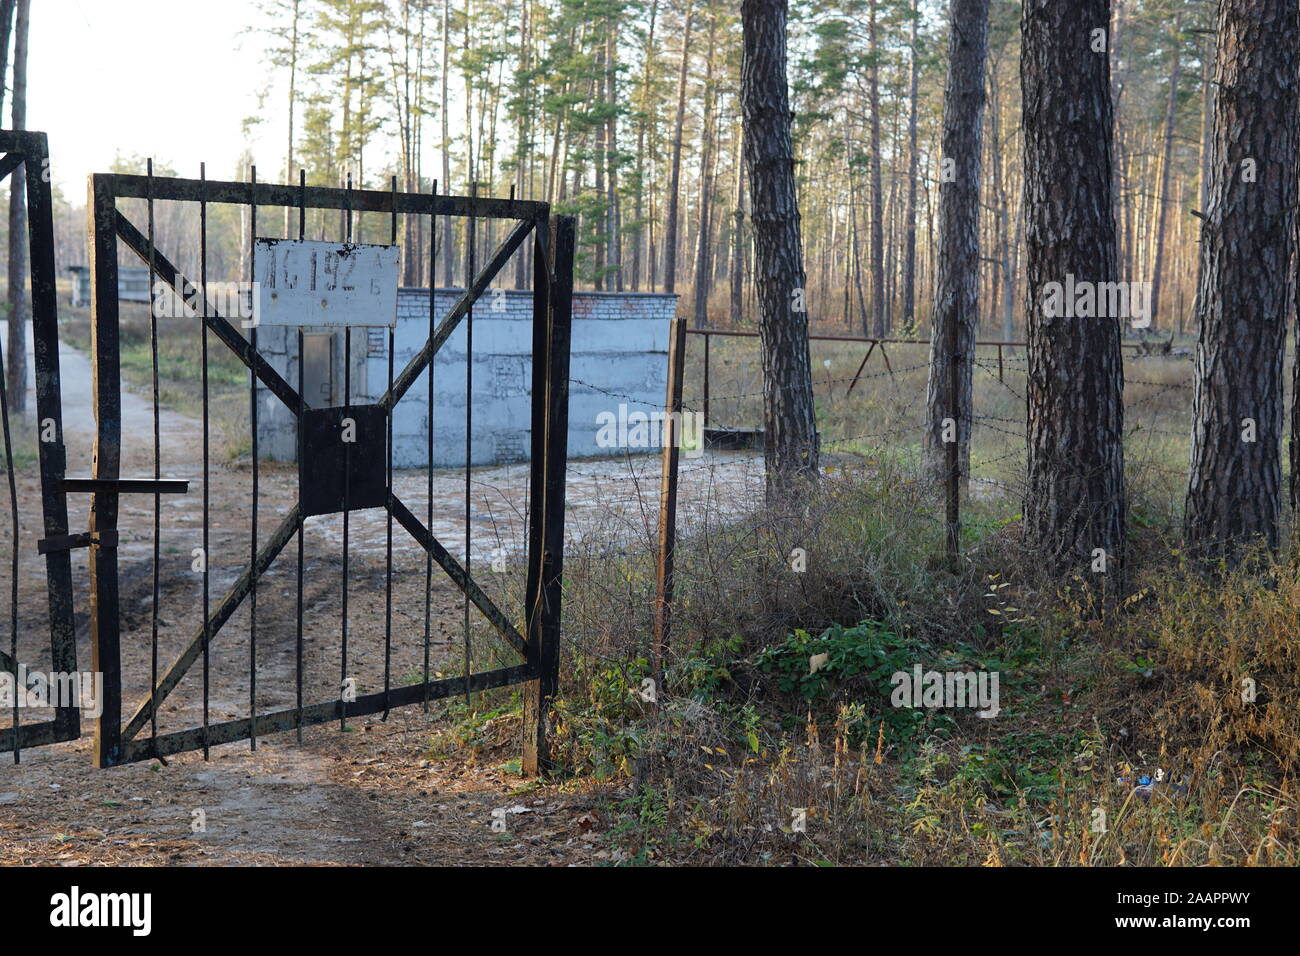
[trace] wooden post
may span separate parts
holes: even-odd
[[[682,396],[686,325],[685,319],[675,317],[670,327],[666,397],[666,420],[663,435],[659,520],[659,543],[653,635],[654,639],[654,661],[658,682],[661,686],[670,639],[676,521],[679,450],[681,430]]]
[[[569,215],[553,218],[550,231],[553,269],[549,284],[549,318],[547,324],[545,394],[544,488],[542,510],[540,563],[533,606],[529,607],[528,663],[537,677],[524,685],[524,740],[522,762],[523,775],[534,776],[553,770],[548,738],[549,710],[558,689],[562,590],[569,391],[569,374],[575,234],[575,219]]]

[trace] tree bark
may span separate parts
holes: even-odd
[[[1235,559],[1243,546],[1259,541],[1276,548],[1280,515],[1283,376],[1286,330],[1286,297],[1296,196],[1297,104],[1296,48],[1300,41],[1300,7],[1295,0],[1222,0],[1218,19],[1216,81],[1209,204],[1201,230],[1201,282],[1197,301],[1199,328],[1195,362],[1191,463],[1185,508],[1185,533],[1189,544],[1203,557]]]
[[[710,8],[702,124],[699,184],[700,194],[693,304],[694,323],[696,328],[706,328],[708,324],[707,307],[712,285],[713,261],[713,242],[712,232],[715,184],[714,170],[717,129],[715,111],[716,99],[715,72],[717,45],[717,12]]]
[[[959,472],[965,479],[969,472],[969,443],[972,412],[972,377],[978,309],[979,247],[979,213],[982,125],[985,100],[984,65],[987,49],[988,0],[953,0],[951,7],[948,79],[944,97],[942,160],[945,169],[951,167],[952,175],[940,175],[938,256],[927,392],[927,427],[924,438],[927,473],[934,481],[948,478],[947,450],[944,443],[945,419],[955,418]]]
[[[814,478],[818,473],[818,440],[812,386],[807,314],[803,302],[805,283],[787,81],[786,29],[788,13],[786,0],[743,0],[741,8],[743,41],[741,97],[745,128],[745,155],[750,179],[751,219],[755,245],[754,281],[757,291],[764,388],[765,455],[768,500],[788,494],[798,478]]]
[[[8,328],[7,382],[9,407],[14,414],[21,415],[26,411],[27,360],[26,351],[26,325],[29,320],[30,306],[27,293],[27,222],[25,177],[16,172],[9,177],[11,190],[8,223],[9,248],[8,253]],[[19,130],[26,129],[26,90],[30,0],[17,0],[15,11],[12,111],[12,129]]]
[[[8,56],[13,23],[13,17],[16,0],[0,0],[0,112],[2,112],[7,86],[5,81],[8,67]]]
[[[881,153],[877,5],[876,0],[871,0],[869,26],[869,52],[872,59],[872,65],[869,74],[869,94],[871,114],[871,195],[872,211],[871,234],[871,257],[873,296],[874,336],[883,337],[888,329],[885,307],[886,293],[884,275],[883,201],[881,175]]]
[[[659,4],[659,0],[652,0],[649,13],[648,28],[643,49],[643,67],[637,124],[636,162],[633,218],[634,222],[631,285],[633,292],[641,289],[642,262],[646,247],[646,234],[647,224],[643,219],[646,192],[645,185],[645,149],[648,127],[652,122],[650,107],[650,97],[655,46],[655,33]],[[657,131],[657,122],[654,131],[650,133],[652,139]]]
[[[729,295],[731,320],[735,328],[741,328],[743,319],[744,234],[745,230],[745,202],[743,160],[743,132],[738,127],[735,137],[735,158],[734,163],[736,182],[735,205],[733,216],[732,246]]]
[[[1159,327],[1159,307],[1165,251],[1169,201],[1169,188],[1172,176],[1175,129],[1177,114],[1177,93],[1182,71],[1181,46],[1181,14],[1175,20],[1171,40],[1173,44],[1172,59],[1169,77],[1169,92],[1164,133],[1163,154],[1158,197],[1159,208],[1157,219],[1155,252],[1151,280],[1150,317],[1152,331]]]
[[[664,291],[671,294],[676,292],[676,264],[679,239],[679,200],[683,131],[686,106],[690,38],[694,12],[693,6],[688,2],[684,27],[678,82],[677,112],[675,120],[664,244],[665,248]]]
[[[295,183],[294,159],[295,113],[297,98],[297,75],[301,0],[292,0],[292,7],[290,43],[288,54],[288,121],[285,183]],[[284,233],[287,238],[295,234],[291,231],[294,212],[291,206],[284,209]]]
[[[911,12],[912,22],[911,29],[909,107],[908,133],[909,137],[908,184],[903,288],[904,329],[913,329],[915,325],[916,215],[918,153],[918,78],[917,43],[919,12],[917,4],[913,3]],[[856,238],[855,234],[855,258],[856,254]]]
[[[1117,278],[1116,238],[1112,204],[1112,114],[1108,56],[1104,46],[1109,6],[1107,0],[1025,0],[1022,12],[1021,74],[1023,111],[1027,277],[1026,304],[1028,347],[1028,475],[1024,513],[1026,537],[1054,570],[1105,568],[1111,574],[1122,568],[1126,516],[1123,464],[1123,375],[1119,318],[1072,318],[1049,314],[1047,283],[1114,282]],[[1098,548],[1104,550],[1105,563],[1096,565]]]
[[[442,180],[438,190],[443,194],[453,193],[450,168],[450,154],[451,144],[449,120],[449,80],[451,53],[450,48],[450,0],[444,0],[442,12],[442,44],[440,69],[441,121],[441,150]],[[452,217],[446,215],[443,219],[443,231],[441,252],[443,269],[443,286],[449,288],[455,286],[454,227]]]

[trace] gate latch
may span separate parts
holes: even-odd
[[[118,534],[116,529],[106,529],[101,531],[89,532],[55,536],[38,540],[38,553],[43,555],[59,551],[78,549],[94,545],[107,548],[116,548],[118,543]]]
[[[79,493],[158,494],[187,494],[189,481],[181,479],[124,478],[98,478],[66,477],[61,480],[61,488],[66,493]]]

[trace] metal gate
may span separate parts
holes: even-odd
[[[45,536],[35,543],[45,563],[51,672],[73,676],[77,671],[70,550],[90,543],[86,534],[69,535],[64,475],[66,465],[61,407],[52,205],[47,138],[42,132],[0,130],[0,182],[22,169],[26,188],[38,455],[40,476],[41,527]],[[12,579],[6,650],[0,650],[0,669],[12,676],[14,696],[11,727],[0,729],[0,752],[11,751],[19,763],[22,748],[75,739],[80,735],[80,715],[76,704],[61,701],[50,720],[22,724],[19,704],[26,685],[27,668],[17,648],[20,625],[20,569],[34,556],[24,552],[25,545],[20,539],[20,504],[15,473],[14,442],[10,419],[11,398],[5,390],[4,358],[0,354],[0,413],[3,417],[6,474],[10,511],[11,554],[8,569]]]
[[[387,191],[257,183],[255,172],[247,183],[131,175],[93,175],[90,186],[93,364],[97,427],[92,475],[66,487],[90,493],[89,556],[93,669],[103,675],[102,713],[95,726],[95,759],[101,768],[213,746],[270,734],[347,718],[511,684],[525,684],[524,771],[532,774],[547,767],[546,728],[548,702],[556,691],[564,525],[568,378],[575,223],[568,217],[551,218],[548,204],[510,199],[438,195]],[[308,210],[338,210],[350,243],[354,213],[389,214],[396,246],[399,216],[427,217],[435,235],[441,216],[467,219],[466,289],[437,323],[433,303],[434,256],[430,256],[428,333],[422,349],[395,375],[393,332],[388,332],[388,388],[374,404],[353,404],[346,385],[343,406],[314,407],[302,383],[303,332],[298,330],[299,382],[289,383],[259,352],[256,324],[244,335],[206,295],[209,206],[229,203],[247,209],[250,241],[256,236],[258,210],[297,211],[299,240]],[[521,614],[508,615],[486,595],[466,566],[431,531],[433,492],[424,521],[393,490],[393,410],[428,369],[432,417],[432,360],[461,322],[472,335],[474,303],[531,234],[533,241],[531,388],[531,452],[527,498],[527,579]],[[120,248],[133,253],[150,267],[150,290],[160,281],[186,301],[200,301],[203,350],[203,519],[202,622],[168,666],[159,661],[159,512],[164,495],[188,493],[187,482],[164,479],[160,463],[156,328],[154,332],[154,466],[152,478],[123,478],[122,352],[117,275]],[[430,679],[427,584],[424,665],[420,680],[399,684],[392,673],[394,521],[422,547],[429,572],[435,562],[474,606],[519,656],[519,663],[447,678]],[[219,600],[211,600],[209,550],[208,341],[231,351],[249,371],[252,442],[252,529],[243,571]],[[340,696],[304,702],[303,523],[308,516],[333,513],[343,517],[343,559]],[[348,521],[353,511],[383,507],[387,528],[383,691],[348,697]],[[152,496],[154,521],[150,691],[124,710],[118,518],[123,495]],[[258,580],[293,540],[298,540],[295,705],[262,713],[257,705]],[[296,504],[270,522],[270,536],[259,535],[257,418],[260,390],[271,393],[296,419],[298,474]],[[250,648],[246,715],[223,721],[210,720],[209,681],[212,648],[240,606],[247,604]],[[200,227],[198,288],[154,244],[155,202],[198,203]],[[196,664],[203,676],[203,724],[162,734],[157,727],[159,709]],[[508,220],[514,225],[480,270],[474,262],[475,224],[484,220]],[[336,436],[343,418],[368,423],[366,445],[341,447]],[[143,201],[149,217],[143,230],[118,208],[118,200]],[[472,391],[466,390],[466,435],[470,434]]]

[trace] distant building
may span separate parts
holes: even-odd
[[[597,446],[597,416],[606,411],[617,414],[620,402],[642,413],[662,409],[665,397],[669,328],[678,300],[670,294],[574,292],[571,358],[568,453],[573,458],[625,453]],[[488,290],[474,309],[472,462],[474,466],[527,460],[530,451],[532,300],[530,291]],[[434,358],[434,466],[463,466],[465,455],[466,324],[463,320]],[[344,404],[344,331],[324,328],[304,330],[303,392],[313,407]],[[351,405],[372,403],[386,391],[388,381],[387,328],[352,329]],[[394,467],[419,467],[427,461],[428,383],[427,372],[403,395],[394,415]],[[394,369],[398,375],[429,338],[429,290],[405,287],[399,290]],[[296,459],[296,418],[268,391],[262,390],[258,419],[260,453],[271,459],[289,461]],[[258,351],[295,388],[298,381],[297,329],[265,326],[258,330]],[[438,289],[434,297],[435,322],[441,319],[462,294],[460,290]]]
[[[119,300],[145,302],[149,302],[149,269],[145,267],[134,267],[118,266],[118,282]],[[75,307],[90,307],[91,279],[89,266],[71,266],[66,269],[72,274],[71,305]]]

